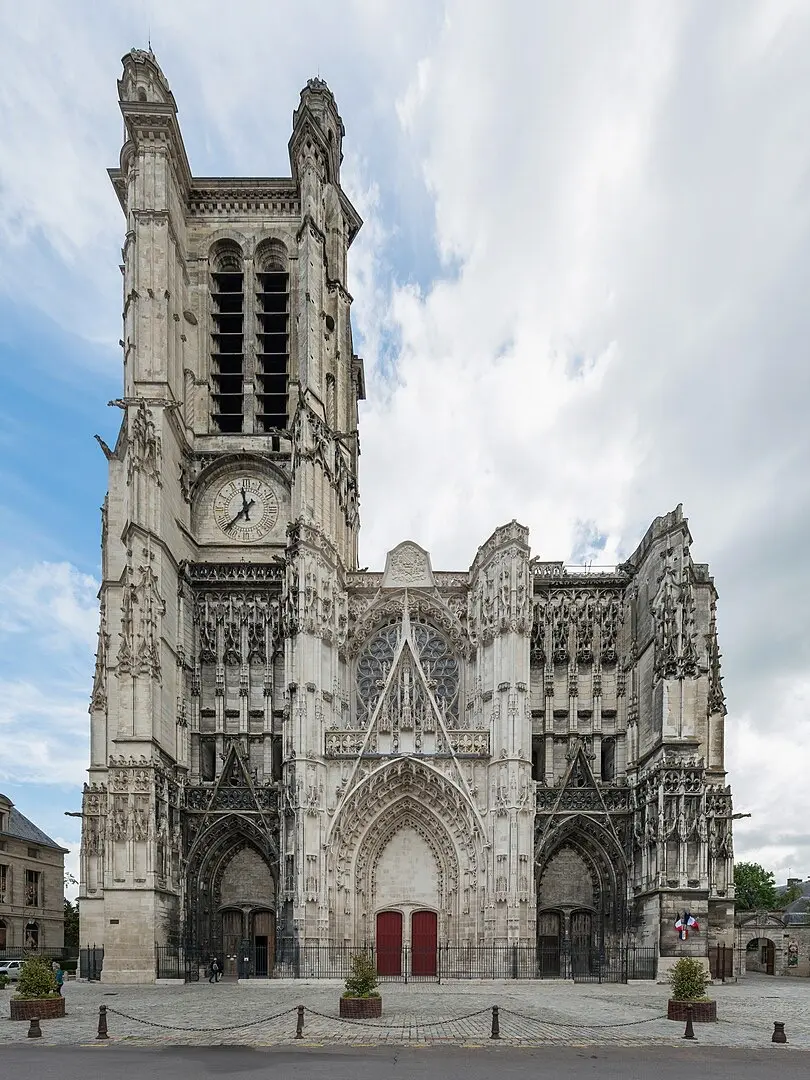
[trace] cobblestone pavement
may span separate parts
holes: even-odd
[[[336,981],[273,981],[165,986],[123,986],[69,982],[65,987],[67,1017],[42,1022],[43,1043],[69,1045],[94,1043],[100,1004],[107,1005],[110,1040],[146,1045],[214,1045],[222,1043],[261,1046],[295,1043],[297,1005],[305,1005],[304,1037],[296,1045],[344,1045],[417,1044],[491,1045],[491,1006],[498,1005],[502,1045],[682,1045],[683,1025],[665,1020],[668,987],[651,983],[621,985],[575,984],[559,981],[455,981],[444,983],[383,983],[383,1017],[378,1021],[348,1022],[338,1019],[338,1000],[343,984]],[[784,1022],[789,1044],[773,1050],[810,1049],[810,980],[750,976],[738,983],[712,986],[709,994],[717,1000],[718,1024],[695,1024],[696,1039],[703,1045],[770,1048],[774,1021]],[[7,1020],[8,1006],[1,1003],[0,1045],[26,1041],[28,1023]]]

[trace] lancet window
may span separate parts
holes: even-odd
[[[225,244],[217,249],[213,257],[210,287],[211,293],[211,350],[212,418],[217,429],[225,433],[242,433],[244,420],[245,357],[244,352],[244,270],[240,249],[234,244]]]
[[[259,246],[252,264],[244,259],[242,251],[235,241],[225,240],[217,243],[211,252],[210,295],[211,415],[214,430],[224,433],[265,433],[271,436],[273,449],[277,449],[280,436],[289,427],[290,327],[290,278],[286,249],[280,241],[267,241]]]

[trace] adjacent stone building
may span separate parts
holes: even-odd
[[[83,803],[81,939],[105,944],[104,980],[153,979],[155,941],[219,953],[230,971],[245,954],[257,976],[303,945],[376,945],[380,968],[395,973],[407,962],[430,975],[437,943],[520,945],[535,974],[572,974],[631,941],[653,946],[666,963],[684,951],[706,957],[708,942],[733,941],[731,798],[724,768],[724,716],[712,577],[691,555],[691,537],[680,507],[654,522],[631,559],[608,573],[574,568],[531,554],[528,530],[512,520],[479,546],[466,569],[434,570],[428,552],[409,539],[392,548],[381,571],[358,570],[358,404],[365,396],[363,360],[353,350],[346,254],[362,222],[339,183],[344,126],[326,83],[310,79],[293,114],[289,178],[193,177],[181,139],[174,99],[151,51],[125,55],[119,95],[127,136],[112,180],[125,215],[122,425],[109,459],[109,493],[103,508],[101,618],[91,709],[91,763]],[[680,941],[673,922],[689,910],[701,929]]]
[[[0,956],[18,956],[22,950],[60,950],[64,944],[64,857],[68,850],[56,843],[21,813],[5,795],[0,794]]]

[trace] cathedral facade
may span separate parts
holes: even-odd
[[[82,943],[104,944],[104,981],[149,981],[155,978],[155,944],[220,955],[230,967],[247,951],[253,975],[271,975],[293,948],[372,945],[391,970],[416,946],[428,975],[435,946],[520,945],[542,974],[570,974],[572,964],[635,942],[655,948],[661,972],[681,953],[706,956],[710,944],[733,941],[732,809],[724,768],[724,708],[715,620],[716,592],[706,566],[692,561],[690,533],[680,507],[655,521],[631,558],[610,572],[589,572],[532,555],[527,529],[513,521],[495,530],[460,571],[434,570],[428,552],[409,539],[392,548],[381,571],[358,570],[358,402],[364,398],[364,368],[352,345],[346,253],[362,222],[339,184],[344,127],[327,84],[310,79],[293,114],[289,178],[195,178],[186,157],[172,93],[151,51],[126,54],[118,87],[126,134],[118,168],[109,171],[126,219],[122,267],[124,384],[120,435],[113,449],[99,440],[109,463],[109,491],[103,507],[101,615],[91,706],[91,761],[84,795],[80,906]],[[688,911],[701,928],[684,939],[673,926]]]

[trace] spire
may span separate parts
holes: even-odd
[[[333,95],[326,82],[318,77],[309,79],[301,92],[299,105],[293,114],[293,131],[289,146],[293,176],[297,176],[303,148],[307,142],[314,140],[325,160],[327,180],[339,185],[339,175],[342,158],[342,139],[345,134],[345,129]]]
[[[118,83],[119,98],[121,102],[137,102],[168,106],[175,112],[177,111],[175,100],[165,77],[152,50],[150,41],[148,50],[133,49],[122,58],[123,74]]]

